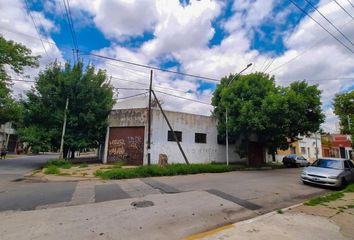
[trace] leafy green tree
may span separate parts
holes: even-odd
[[[45,149],[49,146],[54,149],[59,149],[63,122],[66,99],[68,98],[69,102],[67,116],[67,124],[65,136],[64,152],[70,150],[73,152],[85,148],[97,147],[103,141],[107,124],[107,117],[114,103],[113,96],[113,89],[111,85],[107,80],[106,72],[102,70],[95,71],[94,65],[89,65],[84,69],[83,63],[80,62],[72,66],[67,63],[63,68],[60,64],[55,63],[50,66],[44,71],[40,73],[37,81],[34,87],[26,93],[27,98],[23,103],[25,109],[24,114],[24,126],[20,131],[21,137],[33,147],[41,148]]]
[[[277,148],[287,149],[290,142],[296,140],[299,134],[306,135],[318,131],[320,125],[324,120],[324,116],[321,111],[320,92],[316,86],[310,86],[305,82],[294,82],[288,87],[275,86],[274,77],[262,73],[251,74],[239,76],[230,83],[235,76],[231,75],[223,78],[214,93],[211,103],[215,106],[214,113],[218,120],[218,130],[221,138],[225,140],[226,120],[225,122],[226,110],[228,113],[228,121],[229,141],[234,142],[239,141],[237,151],[244,157],[247,153],[247,149],[251,138],[255,139],[264,146],[267,147],[270,153],[274,153]]]
[[[38,56],[31,56],[31,50],[22,45],[6,39],[0,35],[0,125],[8,121],[15,121],[19,120],[21,112],[21,108],[17,102],[11,97],[10,80],[5,68],[8,67],[14,72],[18,74],[22,74],[25,67],[38,67]]]
[[[351,135],[352,139],[352,143],[354,146],[354,90],[351,91],[346,93],[337,94],[334,99],[334,113],[339,117],[341,128],[341,133],[343,134],[347,134]]]

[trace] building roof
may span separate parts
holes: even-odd
[[[112,110],[127,109],[146,108],[148,108],[148,97],[146,96],[140,96],[142,97],[129,98],[131,99],[123,100],[118,100],[116,104],[113,106]]]

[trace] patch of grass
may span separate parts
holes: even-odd
[[[71,176],[71,174],[69,173],[60,173],[56,175],[63,176]]]
[[[350,184],[342,191],[346,193],[353,192],[354,192],[354,183]]]
[[[228,166],[224,164],[192,164],[188,165],[184,164],[172,164],[164,167],[156,165],[146,166],[142,166],[135,168],[114,168],[106,170],[97,170],[95,175],[104,179],[122,179],[143,177],[162,176],[167,176],[182,175],[204,173],[217,173],[233,171],[243,169],[244,166],[240,167],[239,165],[230,165]]]
[[[88,175],[88,173],[82,173],[82,176],[84,176]]]
[[[277,211],[278,214],[283,214],[284,213],[283,210],[279,209]]]
[[[65,160],[49,160],[46,165],[46,167],[53,166],[55,166],[59,168],[66,169],[70,169],[72,166],[73,165],[69,162]]]
[[[354,208],[354,205],[347,205],[346,207],[349,209],[350,208]]]
[[[354,183],[350,184],[346,187],[346,188],[341,191],[334,192],[326,195],[313,198],[304,203],[305,205],[312,206],[319,205],[317,204],[326,205],[323,203],[334,201],[343,197],[344,195],[344,193],[354,192]]]
[[[53,165],[49,165],[51,166],[46,167],[44,173],[47,174],[60,174],[60,170],[57,166]]]
[[[80,164],[79,167],[80,168],[84,168],[88,167],[88,164],[86,163],[82,163],[84,164]]]
[[[113,164],[112,168],[120,168],[126,164],[123,162],[117,162]]]
[[[334,192],[326,195],[313,198],[306,202],[304,204],[308,206],[313,206],[327,202],[335,201],[336,200],[344,196],[344,193],[341,191],[337,192]]]

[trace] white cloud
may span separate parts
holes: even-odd
[[[59,61],[63,60],[62,54],[56,45],[48,43],[54,41],[47,35],[40,34],[43,41],[44,49],[31,19],[26,12],[26,7],[23,1],[19,0],[13,0],[11,1],[0,1],[0,34],[4,36],[5,39],[14,41],[22,44],[31,49],[33,55],[40,55],[41,57],[39,61],[41,67],[36,69],[30,68],[26,68],[25,74],[30,76],[33,78],[38,74],[39,70],[44,68],[49,63],[56,59]],[[45,18],[43,14],[38,12],[31,12],[37,26],[45,32],[48,33],[52,31],[57,31],[57,28],[53,22]],[[13,90],[15,95],[23,92],[23,90],[28,90],[31,84],[22,82],[14,82]],[[18,79],[22,77],[14,76]],[[47,54],[45,53],[44,48],[46,49]]]
[[[182,4],[177,0],[160,0],[154,1],[140,0],[99,0],[95,1],[81,0],[71,0],[70,4],[76,17],[86,15],[111,41],[111,46],[97,51],[101,54],[144,64],[158,64],[161,59],[176,59],[181,65],[181,70],[194,74],[220,78],[231,73],[237,73],[249,63],[254,63],[254,67],[248,70],[259,70],[265,67],[269,60],[274,61],[269,70],[274,69],[300,54],[295,60],[272,72],[279,84],[287,85],[290,80],[319,79],[354,76],[354,56],[344,48],[308,17],[304,18],[293,31],[281,32],[277,30],[277,34],[285,36],[285,44],[288,50],[276,58],[270,58],[266,55],[251,49],[251,45],[254,32],[259,30],[259,26],[264,23],[278,24],[287,18],[291,11],[298,11],[295,7],[289,8],[282,12],[273,12],[274,8],[277,4],[278,0],[235,0],[233,6],[233,15],[221,25],[228,34],[219,45],[209,46],[208,44],[215,32],[212,23],[222,12],[225,5],[224,1],[201,0],[203,1],[191,0],[189,4]],[[163,90],[169,93],[209,103],[212,94],[210,90],[198,91],[201,84],[193,79],[159,72],[154,73],[154,85],[174,90]],[[139,82],[145,85],[114,79],[111,80],[116,87],[146,87],[149,81],[149,70],[118,63],[107,62],[103,61],[97,66],[107,69],[108,74],[127,80]],[[334,3],[327,0],[322,0],[318,5],[320,10],[351,39],[354,39],[354,29],[349,17]],[[18,12],[22,7],[19,0],[10,3],[17,6],[5,13],[10,15],[5,18],[1,15],[0,20],[8,22],[7,27],[14,25],[15,29],[35,36],[36,33],[27,16]],[[164,100],[166,109],[209,115],[211,109],[210,106],[158,94]],[[354,85],[354,80],[326,80],[310,80],[310,83],[318,83],[323,92],[322,99],[325,106],[329,106],[335,93]],[[147,31],[153,32],[154,38],[146,42],[139,48],[127,48],[117,45],[122,41],[141,34]],[[326,107],[325,111],[328,117],[326,123],[327,128],[335,129],[336,118],[330,108]],[[36,52],[43,52],[40,42],[22,39],[17,37],[20,41],[24,41]],[[61,11],[58,5],[61,0],[52,0],[45,4],[48,11],[57,12]],[[325,25],[344,42],[346,41],[315,12],[311,15]],[[130,91],[120,90],[120,98],[142,92],[142,90]],[[55,26],[43,19],[43,28],[49,31],[55,31]],[[338,1],[347,9],[351,9],[347,0]],[[127,68],[132,68],[142,72],[135,72]]]

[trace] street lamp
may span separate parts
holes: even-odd
[[[228,148],[229,150],[228,135],[228,109],[226,105],[226,116],[225,114],[226,120],[225,118],[226,122],[226,162],[228,166],[229,164],[229,152]],[[233,80],[237,78],[239,76],[246,70],[251,66],[252,66],[252,63],[249,63],[246,67],[232,78],[228,83],[226,87],[230,87],[229,86]]]

